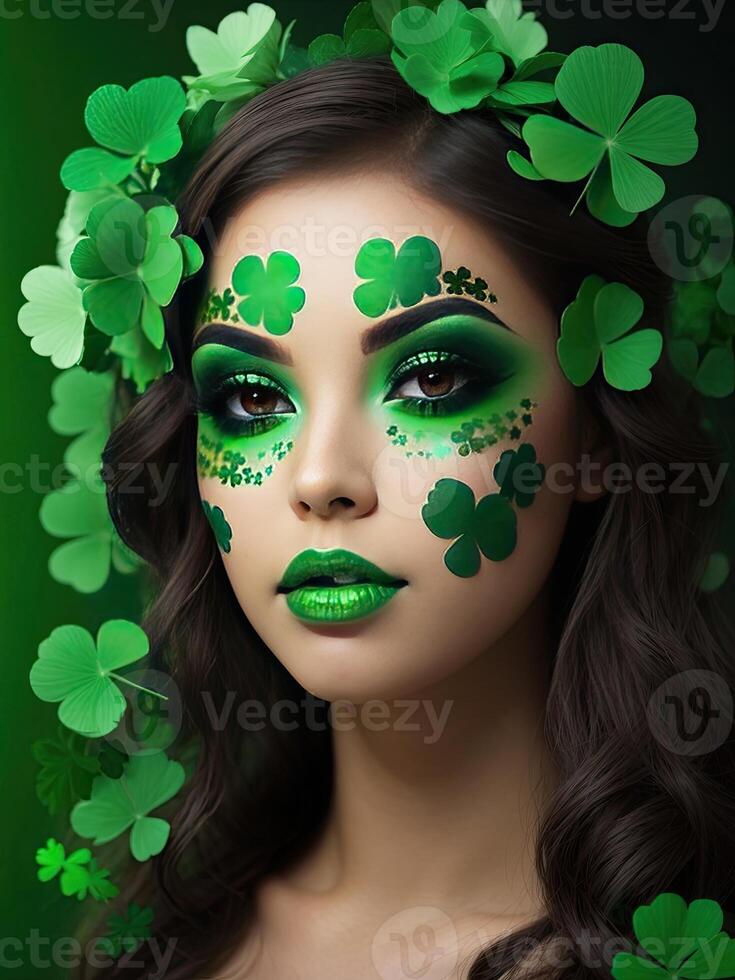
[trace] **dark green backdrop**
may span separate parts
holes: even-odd
[[[136,615],[136,597],[113,588],[88,599],[50,580],[45,565],[54,544],[39,527],[37,517],[41,496],[31,485],[29,464],[56,465],[66,443],[48,430],[49,386],[56,372],[47,360],[33,354],[15,322],[22,299],[19,286],[23,274],[36,265],[54,262],[55,228],[64,208],[65,192],[58,179],[59,164],[70,151],[89,143],[82,117],[86,97],[100,84],[114,82],[128,86],[140,78],[160,74],[182,75],[192,70],[184,44],[186,26],[197,22],[214,29],[222,16],[240,6],[232,0],[175,0],[164,28],[153,32],[156,19],[147,0],[138,0],[131,10],[144,19],[96,19],[84,12],[86,0],[34,0],[33,4],[8,0],[0,4],[0,104],[2,108],[2,276],[0,302],[3,342],[0,360],[2,419],[0,499],[0,597],[3,675],[0,685],[0,743],[3,747],[1,832],[0,937],[27,938],[35,928],[43,938],[68,935],[77,903],[61,898],[57,887],[36,882],[34,851],[52,833],[62,834],[36,800],[34,788],[36,765],[30,754],[30,742],[55,730],[55,707],[35,700],[27,680],[38,644],[56,625],[79,622],[94,630],[105,617]],[[552,50],[568,50],[579,44],[616,40],[636,47],[648,68],[647,95],[671,92],[688,96],[697,106],[702,149],[693,164],[670,171],[666,178],[672,196],[709,192],[727,200],[732,197],[729,159],[734,60],[731,55],[732,18],[725,11],[717,29],[706,34],[698,29],[698,20],[592,19],[582,16],[582,5],[557,2],[557,9],[577,11],[569,20],[542,18],[550,33]],[[294,40],[303,44],[322,31],[339,30],[350,0],[274,0],[281,22],[298,19]],[[28,980],[37,973],[28,967],[7,972]],[[703,19],[700,0],[689,0],[687,10]],[[56,967],[38,973],[50,979],[64,974]],[[8,462],[25,468],[22,478],[7,469]],[[603,0],[591,0],[586,9],[600,9]],[[114,10],[121,11],[124,0],[113,0]]]

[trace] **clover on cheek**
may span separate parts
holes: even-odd
[[[211,527],[215,537],[218,546],[222,552],[227,553],[231,552],[232,529],[228,522],[222,509],[218,506],[212,506],[207,500],[202,500],[202,505],[205,516]]]
[[[517,539],[517,516],[512,504],[524,509],[532,504],[544,478],[545,467],[537,462],[535,448],[529,444],[523,444],[518,451],[510,450],[503,453],[494,469],[494,476],[499,486],[499,492],[486,495],[478,502],[472,489],[460,481],[448,478],[440,479],[431,490],[421,512],[422,518],[428,529],[438,537],[454,541],[444,554],[444,563],[448,570],[459,577],[472,577],[480,571],[482,555],[491,561],[504,561],[515,550]]]

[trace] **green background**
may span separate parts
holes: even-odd
[[[22,275],[36,265],[54,263],[55,229],[64,207],[65,192],[58,179],[58,170],[67,153],[90,142],[82,121],[85,99],[98,85],[113,82],[128,86],[143,77],[164,74],[179,76],[193,71],[185,49],[185,28],[195,22],[214,29],[223,15],[240,7],[235,2],[174,2],[163,30],[153,31],[157,18],[148,2],[137,0],[126,19],[119,16],[124,0],[112,0],[115,16],[104,20],[91,16],[84,0],[35,0],[33,5],[8,0],[0,6],[0,104],[3,108],[1,177],[3,274],[0,285],[3,337],[0,390],[2,427],[0,498],[0,622],[4,675],[0,688],[0,743],[3,747],[0,883],[0,936],[26,939],[34,928],[50,939],[69,934],[78,903],[61,897],[56,884],[42,885],[35,878],[34,850],[53,834],[62,838],[66,826],[51,819],[35,798],[36,764],[30,753],[31,742],[56,731],[55,706],[43,704],[31,693],[27,677],[39,643],[57,624],[81,623],[93,630],[109,616],[136,616],[136,598],[119,577],[99,594],[87,598],[50,580],[45,564],[56,543],[42,532],[37,517],[42,494],[32,486],[27,468],[36,459],[49,470],[59,463],[66,441],[50,432],[46,419],[54,370],[47,359],[34,355],[16,323]],[[703,34],[694,19],[650,21],[636,14],[628,19],[583,18],[578,6],[557,0],[558,10],[577,12],[570,19],[541,18],[549,31],[551,50],[569,50],[578,44],[617,40],[635,47],[649,69],[645,96],[669,92],[687,95],[697,106],[702,149],[693,163],[665,174],[671,197],[704,192],[731,199],[730,132],[733,66],[728,35],[733,36],[726,10],[716,30]],[[294,40],[302,45],[322,31],[339,31],[351,3],[344,0],[281,0],[275,5],[282,24],[297,17]],[[27,978],[37,973],[27,966],[7,973]],[[686,10],[703,19],[698,0],[691,0]],[[37,974],[48,978],[64,975],[57,967]],[[23,466],[23,476],[8,470],[7,463]]]

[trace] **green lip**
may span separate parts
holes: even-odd
[[[388,602],[406,582],[395,577],[355,553],[341,549],[322,551],[308,549],[295,557],[287,568],[277,590],[286,594],[287,607],[298,617],[307,621],[346,622],[367,616]],[[331,585],[307,580],[316,578],[341,575],[355,576],[363,581]]]

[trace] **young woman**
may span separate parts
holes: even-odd
[[[387,57],[330,64],[281,82],[244,106],[215,139],[177,203],[182,227],[205,251],[205,273],[181,287],[166,323],[175,369],[152,385],[112,435],[105,454],[110,505],[119,533],[154,568],[161,588],[145,622],[157,658],[181,688],[188,730],[201,744],[198,769],[172,820],[171,839],[157,863],[157,879],[134,882],[129,894],[155,903],[160,942],[176,940],[167,978],[396,978],[609,977],[611,957],[630,935],[632,911],[664,890],[732,905],[735,838],[732,741],[698,754],[676,745],[662,701],[684,671],[712,671],[733,688],[735,671],[719,614],[696,586],[717,510],[700,504],[719,459],[698,425],[697,407],[662,359],[645,389],[620,392],[598,374],[585,387],[575,388],[560,369],[556,349],[560,317],[588,274],[628,285],[644,299],[646,326],[663,327],[670,288],[647,253],[643,218],[625,230],[606,227],[578,209],[564,184],[522,181],[505,162],[516,141],[489,110],[441,115],[405,83]],[[266,328],[247,322],[254,307],[232,304],[233,281],[264,311]],[[411,299],[380,309],[381,288],[391,276]],[[695,463],[686,492],[675,492],[671,463]],[[175,474],[164,503],[157,502],[151,468]],[[530,477],[523,488],[509,483],[508,467],[525,459]],[[124,493],[125,474],[139,464],[141,493]],[[638,474],[652,465],[665,475],[657,488]]]

